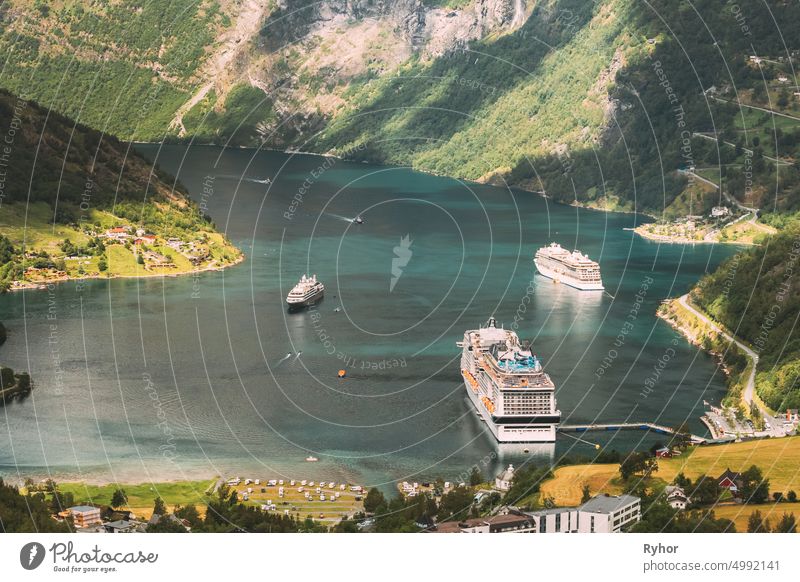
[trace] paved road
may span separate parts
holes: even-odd
[[[733,104],[737,105],[741,107],[745,107],[769,113],[775,115],[784,117],[795,120],[800,121],[800,117],[798,117],[761,107],[750,105],[736,101],[729,100],[718,98],[719,97],[710,96],[710,98],[720,102]]]
[[[783,421],[772,417],[759,401],[754,400],[754,394],[756,370],[759,358],[758,354],[738,339],[727,332],[718,325],[705,314],[691,305],[688,299],[688,293],[679,298],[680,304],[713,329],[729,341],[736,345],[751,359],[752,363],[749,376],[743,394],[743,399],[750,407],[754,401],[760,412],[770,428],[763,431],[763,436],[767,436],[782,437],[786,435],[783,425]],[[756,436],[760,436],[758,432]]]
[[[775,158],[764,154],[762,154],[763,158],[773,161],[780,165],[796,165],[792,161]],[[719,141],[718,138],[712,136],[705,133],[695,132],[691,135],[698,137],[717,142]],[[720,143],[736,148],[737,144],[724,140]],[[754,155],[754,151],[750,149],[742,147],[742,150],[750,154],[751,156]]]

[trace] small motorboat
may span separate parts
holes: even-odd
[[[317,462],[319,459],[311,455],[307,456],[309,457],[306,457],[305,461],[310,462]]]
[[[354,219],[354,223],[359,224],[363,224],[364,221],[360,215],[359,215]]]
[[[340,307],[336,307],[334,310],[334,312],[341,312],[341,308]]]

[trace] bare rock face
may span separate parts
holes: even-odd
[[[460,10],[427,7],[422,0],[324,0],[320,2],[310,2],[306,0],[281,0],[266,27],[267,36],[293,41],[329,24],[373,19],[391,22],[399,34],[412,48],[434,57],[501,29],[513,29],[523,24],[527,14],[525,0],[476,0],[472,5]]]
[[[257,43],[260,52],[252,60],[258,64],[248,69],[248,83],[262,89],[272,100],[277,121],[262,130],[277,145],[291,143],[324,127],[324,121],[337,113],[346,103],[343,93],[351,81],[367,75],[381,75],[393,71],[415,53],[425,60],[465,50],[470,42],[492,34],[510,32],[523,25],[527,17],[526,0],[474,0],[464,8],[457,10],[426,5],[422,0],[279,0],[259,31]],[[301,82],[298,70],[305,79],[313,79],[311,84]],[[282,58],[291,66],[279,66]]]

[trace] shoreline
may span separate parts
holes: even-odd
[[[687,245],[692,244],[715,244],[741,246],[760,246],[755,243],[736,241],[709,240],[703,239],[698,240],[679,237],[675,237],[668,235],[660,235],[651,233],[642,228],[642,226],[636,226],[638,227],[627,229],[632,231],[644,239],[654,242],[665,244]]]
[[[389,164],[382,164],[356,160],[349,158],[329,153],[322,153],[302,150],[280,149],[272,147],[250,146],[234,146],[212,143],[200,143],[177,141],[152,142],[140,141],[129,141],[134,145],[152,146],[213,147],[236,150],[251,150],[278,153],[292,156],[300,155],[334,159],[351,163],[391,168],[405,168],[409,170],[430,176],[455,180],[466,183],[484,186],[503,187],[537,195],[555,204],[605,213],[614,213],[628,215],[641,215],[657,221],[659,217],[644,210],[631,210],[609,209],[593,206],[575,201],[571,202],[558,201],[543,191],[530,189],[519,183],[512,183],[496,184],[489,181],[485,182],[437,173],[415,167]]]
[[[244,252],[234,246],[240,255],[232,262],[224,265],[207,265],[201,268],[189,271],[170,273],[150,273],[138,275],[117,275],[103,276],[95,275],[79,277],[66,277],[54,279],[37,283],[31,282],[22,282],[18,285],[13,285],[7,290],[10,292],[30,290],[42,290],[47,289],[50,285],[66,283],[73,281],[108,280],[121,279],[175,278],[189,276],[202,273],[222,271],[226,269],[237,265],[245,261],[246,257]]]

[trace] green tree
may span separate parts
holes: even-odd
[[[773,531],[777,533],[797,533],[796,520],[794,514],[784,513]]]
[[[794,503],[797,499],[797,495],[795,491],[790,489],[787,493],[787,497],[788,501]]]
[[[657,459],[646,452],[633,452],[624,459],[620,464],[619,471],[623,479],[626,480],[635,475],[645,478],[650,476],[654,472],[658,470]]]
[[[0,531],[8,533],[24,533],[68,532],[70,528],[69,524],[52,519],[52,506],[45,498],[44,493],[21,495],[17,487],[5,484],[0,477]]]
[[[366,495],[364,502],[364,510],[368,513],[375,513],[378,509],[380,507],[386,504],[385,498],[382,492],[376,488],[371,488]]]
[[[770,531],[769,521],[764,519],[762,514],[759,510],[755,510],[750,515],[748,519],[747,532],[750,533],[769,533]]]
[[[127,504],[128,499],[127,495],[123,489],[117,488],[112,495],[111,502],[111,507],[115,508],[119,508]]]
[[[581,489],[582,493],[581,500],[581,504],[588,502],[591,498],[590,488],[588,484],[584,484]]]
[[[769,480],[763,477],[761,470],[754,465],[741,474],[741,485],[739,492],[742,498],[745,503],[763,503],[767,501],[769,494]]]
[[[694,483],[694,485],[685,489],[691,499],[693,504],[698,505],[709,505],[717,502],[722,492],[719,486],[717,479],[702,474]]]
[[[479,485],[483,482],[483,478],[480,470],[477,466],[473,466],[469,478],[469,482],[471,486],[475,486]]]
[[[446,521],[465,517],[469,512],[473,503],[473,495],[470,490],[465,487],[456,487],[443,495],[440,501],[437,515],[440,521]]]
[[[202,527],[202,520],[198,511],[194,505],[188,505],[183,507],[176,507],[174,513],[178,517],[188,521],[192,529],[196,529]]]
[[[166,505],[160,496],[154,499],[153,514],[163,515],[162,516],[167,514],[167,509]]]
[[[61,492],[56,489],[51,492],[51,499],[49,505],[50,509],[54,514],[66,510],[66,509],[75,505],[73,493],[69,492]]]

